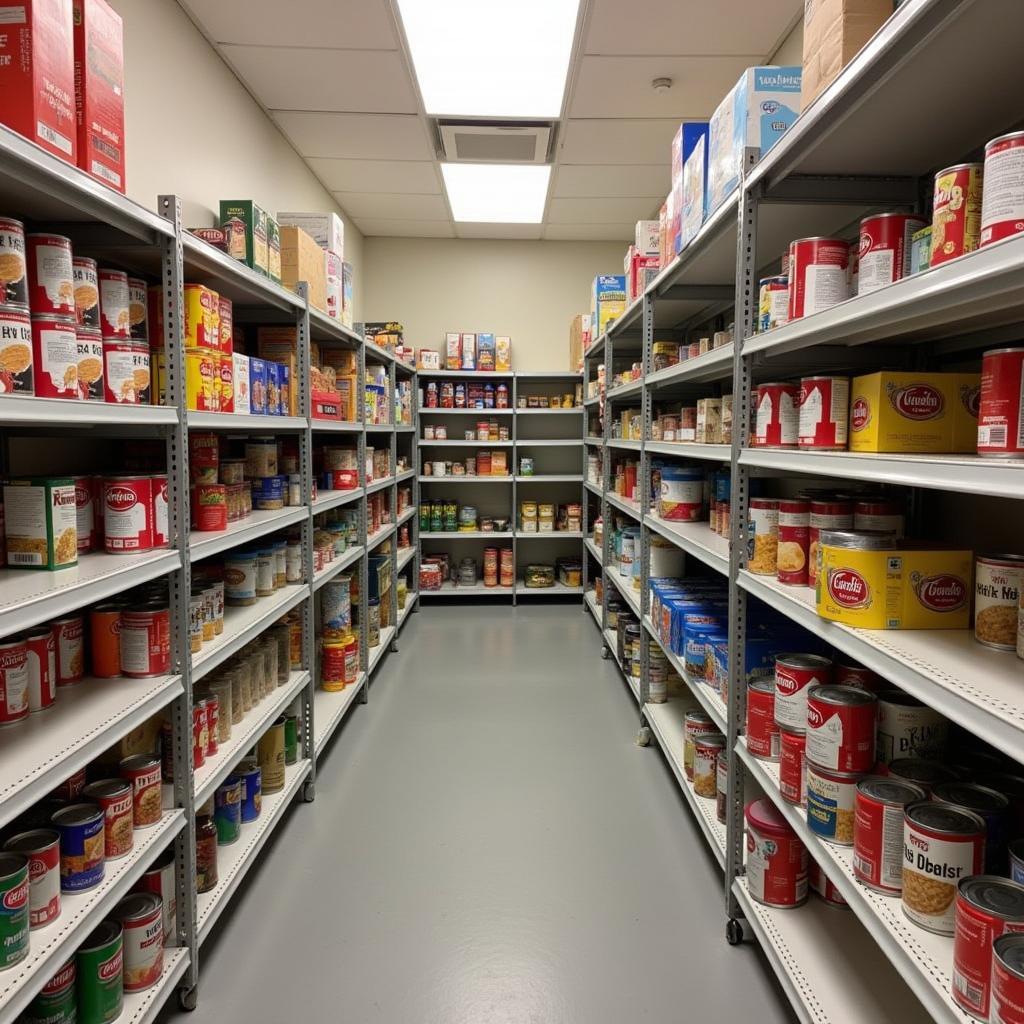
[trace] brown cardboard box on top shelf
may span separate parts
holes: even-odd
[[[512,345],[511,338],[507,336],[497,336],[495,339],[495,365],[494,369],[498,372],[511,372],[512,366]]]
[[[446,335],[444,368],[450,370],[460,370],[462,367],[461,348],[461,334],[448,332]]]
[[[286,225],[280,227],[281,267],[281,284],[294,292],[299,281],[306,281],[309,288],[310,303],[325,314],[327,309],[325,266],[323,252],[314,240],[300,228]]]
[[[570,370],[577,370],[582,364],[582,358],[585,346],[585,335],[589,332],[590,314],[576,314],[570,322],[569,341],[569,364]]]
[[[893,0],[805,0],[803,35],[803,63],[801,85],[801,110],[805,110],[821,92],[825,90],[892,14],[895,6]]]

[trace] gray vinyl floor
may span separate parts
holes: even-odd
[[[375,679],[367,706],[357,705],[321,761],[315,804],[294,807],[203,949],[199,1007],[193,1014],[167,1013],[176,1022],[343,1022],[347,1024],[681,1024],[698,1020],[788,1022],[792,1015],[756,945],[726,946],[720,876],[658,750],[635,746],[636,715],[614,663],[601,661],[598,632],[578,605],[527,604],[518,606],[427,606],[406,624],[397,654],[389,654]]]

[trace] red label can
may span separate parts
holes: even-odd
[[[151,478],[151,511],[153,527],[153,547],[158,548],[169,546],[169,518],[168,479],[166,474],[153,474]]]
[[[984,167],[984,187],[982,199],[980,245],[985,245],[1024,232],[1024,132],[1019,131],[993,139],[986,145]]]
[[[149,476],[136,475],[105,478],[104,483],[104,518],[105,550],[109,553],[134,553],[151,550],[154,546],[152,511],[152,482]]]
[[[151,356],[148,343],[125,337],[103,337],[104,373],[104,389],[105,399],[108,403],[130,405],[150,404],[151,394]]]
[[[198,531],[225,531],[228,527],[227,487],[223,484],[197,484],[192,491],[192,508],[193,528]]]
[[[142,678],[167,674],[170,669],[170,617],[168,607],[153,607],[130,610],[126,609],[121,612],[120,621],[119,655],[122,674],[129,677]]]
[[[848,909],[848,904],[831,879],[814,859],[809,858],[809,881],[810,889],[814,892],[827,904],[837,908]]]
[[[774,678],[775,688],[775,719],[778,725],[791,730],[804,731],[807,725],[807,691],[809,687],[830,683],[832,676],[832,662],[827,658],[812,654],[783,654],[776,657]]]
[[[100,329],[99,288],[96,262],[92,258],[73,256],[72,267],[77,326],[97,331]]]
[[[800,499],[779,499],[779,512],[777,560],[777,578],[782,584],[807,586],[809,549],[809,527],[810,505],[808,501]]]
[[[806,756],[810,763],[842,773],[862,773],[871,770],[875,757],[875,730],[877,714],[877,700],[874,694],[860,688],[836,685],[818,685],[807,690],[807,733]]]
[[[1005,348],[985,352],[983,356],[978,424],[978,438],[977,451],[979,455],[994,457],[1021,457],[1024,453],[1024,348]]]
[[[29,714],[29,670],[27,660],[27,646],[23,639],[11,642],[0,643],[0,725],[9,725],[27,718]]]
[[[30,713],[39,712],[52,706],[56,699],[56,643],[54,635],[47,626],[30,631],[25,637],[29,678],[29,703]]]
[[[992,991],[992,1019],[1006,1024],[1024,1024],[1024,936],[1014,933],[1003,935],[995,941],[993,948]]]
[[[0,306],[0,347],[4,352],[4,366],[0,371],[0,396],[9,394],[22,395],[32,395],[34,391],[32,324],[29,314],[19,309]]]
[[[205,765],[206,750],[208,744],[206,706],[205,700],[199,699],[193,706],[192,724],[193,728],[193,769]]]
[[[104,829],[105,857],[109,860],[126,856],[133,849],[133,793],[131,784],[123,779],[103,779],[87,785],[83,791],[83,796],[99,805],[104,813]]]
[[[989,1016],[992,993],[993,944],[1003,933],[1024,933],[1024,886],[1005,878],[989,875],[960,878],[957,886],[953,956],[952,995],[955,1002],[969,1013],[983,1021],[1000,1019]]]
[[[112,678],[121,676],[120,640],[122,604],[112,602],[95,606],[89,610],[89,626],[91,661],[91,674],[98,678]]]
[[[797,447],[799,423],[798,408],[800,390],[797,385],[789,383],[765,383],[757,386],[755,402],[755,426],[754,445],[765,447]]]
[[[849,265],[850,261],[850,245],[845,240],[816,237],[792,241],[789,251],[789,319],[793,320],[822,311],[850,297]]]
[[[0,306],[16,307],[28,310],[28,291],[24,226],[22,222],[8,217],[0,217],[0,278]]]
[[[31,318],[32,341],[33,349],[34,389],[37,397],[78,399],[78,350],[77,331],[73,319],[35,316]]]
[[[748,750],[757,758],[770,761],[779,761],[780,745],[779,729],[774,717],[775,690],[774,681],[767,678],[759,678],[751,681],[747,689],[746,724],[746,741]]]
[[[815,586],[817,578],[817,557],[820,534],[822,530],[840,530],[853,528],[853,503],[846,500],[818,500],[812,499],[810,505],[809,532],[808,585]]]
[[[808,856],[806,848],[775,806],[766,797],[747,804],[745,813],[747,826],[747,881],[751,897],[765,905],[782,908],[798,906],[806,901],[808,889]]]
[[[159,979],[163,971],[163,955],[165,939],[163,931],[163,908],[161,899],[155,894],[146,892],[129,895],[120,901],[114,909],[112,917],[121,923],[123,930],[123,983],[125,992],[141,991],[150,987]]]
[[[130,338],[129,294],[128,277],[126,273],[108,268],[99,268],[98,274],[101,321],[101,332],[105,338]]]
[[[70,239],[56,234],[34,233],[26,235],[27,258],[29,273],[29,305],[34,315],[76,318],[72,261],[72,249]]]
[[[176,919],[176,893],[174,848],[157,860],[155,865],[145,872],[133,891],[154,893],[162,901],[163,918],[163,934],[165,946],[177,936]]]
[[[780,728],[779,786],[781,795],[790,803],[801,806],[806,806],[806,765],[805,754],[806,736],[805,732]]]
[[[137,829],[146,827],[159,823],[162,814],[161,777],[161,762],[157,757],[146,754],[127,757],[120,762],[119,771],[121,777],[132,784],[133,794],[133,826]]]
[[[211,694],[204,698],[206,722],[206,744],[205,753],[206,757],[212,757],[218,753],[218,730],[220,711],[220,701],[216,695]]]
[[[873,776],[858,781],[854,809],[854,852],[853,863],[855,877],[871,888],[890,895],[899,895],[902,890],[904,823],[904,810],[907,805],[926,798],[926,792],[919,786],[902,780]]]
[[[834,663],[834,680],[836,684],[856,687],[876,693],[883,686],[883,682],[877,674],[866,668],[844,657],[838,657]]]
[[[934,184],[932,232],[930,263],[933,267],[977,249],[980,243],[983,165],[975,163],[965,163],[952,166],[937,173]]]
[[[96,478],[90,476],[74,477],[76,504],[76,518],[77,548],[80,554],[98,549],[98,542],[96,516]]]
[[[80,682],[84,675],[84,621],[82,616],[70,616],[52,622],[50,626],[54,640],[56,663],[56,682],[58,687],[70,685]]]
[[[60,915],[61,907],[60,862],[60,833],[49,828],[33,830],[13,836],[4,845],[4,851],[20,853],[28,857],[29,865],[29,925],[32,929],[40,927],[54,920]]]
[[[858,500],[854,506],[854,530],[892,533],[899,537],[904,537],[904,504],[899,501],[882,499],[880,500]]]
[[[849,400],[849,378],[843,377],[818,376],[802,378],[799,391],[798,440],[799,447],[814,450],[846,450],[848,439]]]
[[[82,400],[105,401],[104,383],[104,366],[102,337],[99,331],[77,324],[76,329],[77,355],[78,360],[77,372],[78,398]]]
[[[910,275],[911,238],[914,233],[927,226],[928,222],[918,215],[899,213],[882,213],[863,219],[860,225],[857,289],[854,294],[861,295],[867,294]]]
[[[220,399],[219,412],[234,413],[234,367],[233,354],[221,351],[217,366],[217,375],[219,383],[219,391]]]
[[[147,284],[143,279],[132,277],[128,277],[130,336],[138,340],[149,341]]]

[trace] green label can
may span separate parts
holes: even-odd
[[[123,930],[120,923],[109,920],[103,922],[77,951],[76,958],[78,1002],[78,1015],[77,1024],[109,1024],[121,1014],[123,1007]]]
[[[297,716],[291,715],[285,716],[285,761],[286,765],[292,765],[298,762],[298,720]]]
[[[76,977],[76,967],[75,960],[72,956],[57,972],[34,999],[21,1018],[24,1024],[76,1024],[77,1016]]]
[[[29,947],[29,861],[27,856],[19,853],[0,853],[0,970],[10,968],[26,957]]]
[[[214,817],[217,833],[217,845],[223,846],[232,844],[239,838],[241,829],[242,793],[242,780],[237,776],[229,776],[215,792],[215,806]]]

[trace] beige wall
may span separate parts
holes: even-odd
[[[626,242],[581,242],[389,238],[367,237],[364,244],[364,307],[367,320],[398,320],[404,324],[406,341],[417,348],[441,348],[447,331],[487,331],[512,337],[513,367],[518,370],[568,370],[568,333],[571,316],[588,310],[591,282],[600,273],[621,273]]]
[[[158,194],[171,192],[182,197],[186,227],[208,226],[214,223],[221,199],[252,198],[273,213],[279,210],[340,210],[303,161],[174,0],[110,0],[124,20],[127,184],[129,197],[153,209]],[[354,265],[355,316],[361,317],[364,276],[362,235],[346,218],[346,258]]]
[[[803,20],[801,15],[791,31],[782,41],[768,60],[768,64],[783,66],[802,66],[803,30]]]

